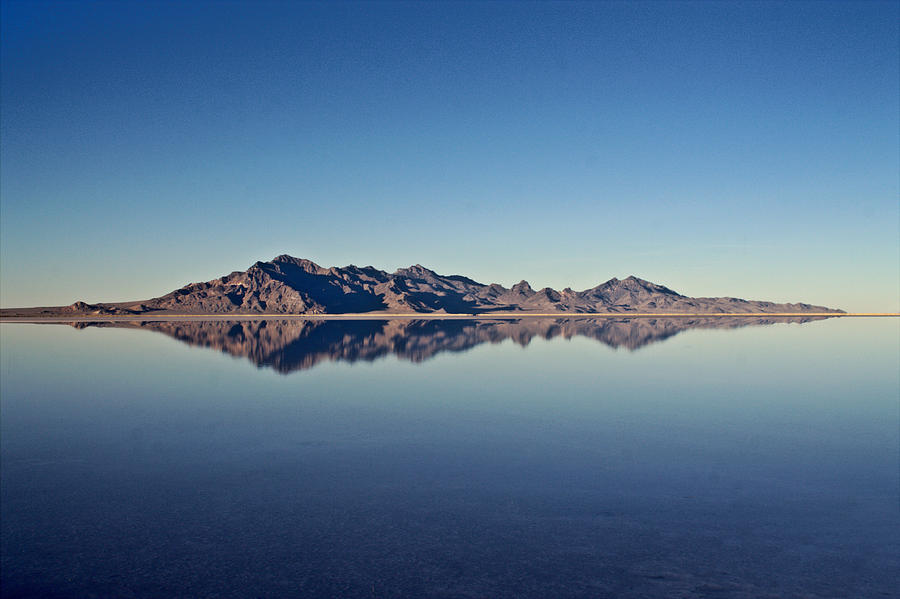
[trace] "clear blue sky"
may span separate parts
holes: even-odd
[[[389,270],[415,263],[508,286],[524,278],[536,286],[587,288],[614,276],[634,274],[685,293],[818,303],[854,311],[900,311],[900,2],[706,3],[390,3],[2,2],[2,79],[0,83],[0,303],[3,307],[144,299],[288,252],[326,265],[369,264]]]

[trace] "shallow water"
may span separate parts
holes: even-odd
[[[122,326],[0,325],[0,551],[0,594],[11,597],[897,597],[900,551],[900,320],[882,318],[739,326],[663,321],[384,322],[152,323]]]

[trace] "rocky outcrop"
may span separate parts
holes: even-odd
[[[268,262],[257,262],[245,271],[238,271],[211,281],[190,284],[160,297],[138,302],[115,304],[87,304],[79,302],[65,308],[40,309],[39,316],[77,314],[85,315],[178,313],[183,314],[291,314],[313,315],[381,312],[413,313],[488,314],[499,312],[548,313],[705,313],[716,314],[739,313],[838,313],[842,311],[802,303],[782,304],[733,298],[690,298],[660,285],[632,276],[622,280],[615,278],[583,291],[544,289],[534,290],[528,282],[522,281],[508,289],[498,284],[483,284],[463,276],[439,274],[419,264],[390,273],[368,266],[322,267],[309,260],[281,255]],[[20,315],[4,309],[4,316]]]

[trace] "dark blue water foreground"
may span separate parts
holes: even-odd
[[[121,328],[12,324],[0,325],[0,476],[2,529],[0,589],[3,598],[176,597],[474,597],[873,598],[900,596],[900,323],[897,319],[831,319],[717,330],[663,322],[503,324],[362,322],[305,326],[295,323],[180,323]]]

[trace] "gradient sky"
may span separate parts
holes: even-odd
[[[710,3],[247,3],[2,2],[0,112],[0,304],[4,307],[145,299],[289,252],[327,266],[353,263],[391,270],[418,262],[444,274],[465,274],[483,282],[585,289],[615,276],[637,275],[693,296],[722,295],[824,304],[853,311],[900,311],[900,2]]]

